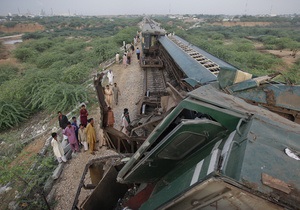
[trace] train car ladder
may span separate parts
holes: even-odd
[[[211,72],[216,76],[218,75],[220,69],[219,65],[218,65],[198,52],[192,48],[187,45],[182,43],[182,42],[175,38],[171,36],[167,37],[171,40],[180,48],[194,59],[201,65],[207,69]]]

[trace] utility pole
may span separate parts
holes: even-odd
[[[247,0],[245,6],[245,15],[247,15],[247,10],[248,4],[248,0]]]

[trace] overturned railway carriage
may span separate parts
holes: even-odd
[[[144,46],[152,46],[153,53],[144,49],[142,57],[147,62],[141,63],[145,76],[144,97],[139,104],[141,108],[140,117],[133,124],[131,134],[128,136],[112,128],[103,127],[105,136],[111,148],[128,156],[109,157],[89,163],[84,173],[89,170],[92,178],[92,184],[84,183],[84,175],[78,191],[83,187],[91,187],[94,191],[80,206],[75,198],[73,208],[90,209],[121,209],[127,207],[131,209],[286,209],[300,209],[300,144],[299,105],[300,87],[276,83],[272,79],[277,75],[270,75],[262,77],[254,77],[175,36],[159,36],[153,31],[148,34],[154,37],[155,45],[151,44],[153,39],[148,37]],[[100,107],[105,125],[107,107],[105,103],[100,75],[95,81]],[[163,66],[156,66],[158,60],[163,62]],[[111,188],[108,199],[107,188]]]
[[[297,123],[300,123],[300,86],[294,85],[288,85],[277,82],[273,80],[278,74],[269,75],[260,77],[256,77],[240,70],[236,67],[212,55],[197,47],[192,45],[178,36],[174,36],[168,37],[167,36],[159,38],[161,56],[164,61],[165,69],[177,82],[181,89],[188,91],[191,91],[198,87],[208,84],[214,84],[215,87],[221,91],[239,97],[252,104],[264,107],[288,119]]]
[[[299,209],[300,169],[300,158],[296,155],[299,151],[300,126],[271,112],[255,106],[250,105],[235,97],[220,92],[210,85],[193,90],[156,128],[150,135],[145,142],[118,174],[118,182],[128,184],[139,183],[146,191],[147,200],[139,203],[138,209],[286,209]],[[147,189],[148,185],[153,186],[151,192]],[[140,201],[133,197],[134,203]]]

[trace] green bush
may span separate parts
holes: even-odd
[[[82,63],[79,63],[63,69],[62,78],[63,81],[70,84],[79,84],[83,83],[86,79],[90,72],[90,69]]]
[[[39,52],[43,52],[47,50],[53,46],[54,44],[54,42],[53,41],[46,38],[42,38],[44,39],[40,39],[35,42],[31,42],[33,43],[31,44],[34,49]]]
[[[34,92],[29,102],[31,109],[44,109],[48,110],[52,112],[56,112],[60,110],[65,111],[73,109],[75,105],[79,104],[79,103],[87,100],[87,92],[83,86],[79,85],[74,85],[66,83],[60,82],[49,81],[47,85],[45,84],[41,85],[38,90]]]
[[[29,59],[35,58],[38,54],[37,52],[30,48],[22,47],[18,48],[17,47],[14,51],[14,56],[18,59],[23,62],[27,62],[31,60]]]
[[[58,60],[60,61],[56,61],[51,64],[48,69],[50,70],[48,71],[52,71],[52,69],[60,70],[59,71],[60,73],[62,69],[67,67],[70,66],[67,60]]]
[[[29,116],[29,112],[22,104],[15,101],[6,101],[0,100],[0,128],[2,129],[11,128],[16,126],[24,120]]]
[[[140,29],[136,27],[126,27],[126,28],[122,30],[117,34],[114,37],[114,41],[120,46],[122,46],[124,40],[127,43],[133,43],[133,39],[136,35],[136,32]]]
[[[63,60],[67,58],[67,55],[61,52],[47,52],[49,51],[42,53],[38,58],[37,56],[36,62],[35,62],[38,68],[45,68],[49,67],[54,63],[58,61]]]
[[[69,54],[73,54],[72,53],[84,50],[86,46],[86,43],[85,43],[80,40],[70,40],[66,42],[65,42],[63,47],[63,51]]]
[[[5,22],[3,25],[8,28],[12,28],[16,26],[18,23],[19,22],[13,21],[7,21],[9,22]]]
[[[81,51],[77,51],[71,54],[66,55],[66,56],[64,60],[67,62],[69,66],[84,62],[85,58],[86,60],[86,55],[84,51],[83,50]]]
[[[18,69],[16,66],[7,64],[1,64],[0,67],[0,85],[4,82],[8,80],[13,79],[17,74],[19,70]]]
[[[283,72],[283,76],[291,83],[293,84],[300,85],[300,70],[299,72],[300,66],[300,59],[298,59],[293,66],[286,71]]]
[[[22,39],[24,40],[35,39],[39,39],[45,37],[46,37],[47,34],[43,32],[34,32],[30,33],[27,33],[23,35],[22,34]]]

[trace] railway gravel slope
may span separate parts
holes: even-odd
[[[115,128],[119,130],[120,126],[121,117],[124,107],[129,109],[131,119],[134,119],[138,112],[136,104],[142,95],[143,93],[143,73],[137,61],[135,53],[133,54],[131,66],[130,64],[126,69],[122,64],[115,64],[109,68],[114,72],[114,80],[118,85],[122,94],[119,98],[119,104],[113,106],[113,109],[115,117]],[[103,148],[99,149],[94,156],[86,152],[77,153],[79,154],[70,160],[66,164],[60,177],[56,182],[54,186],[55,192],[54,198],[56,203],[55,210],[60,210],[71,209],[83,171],[89,160],[103,156],[112,155],[116,154],[114,151]],[[96,129],[98,141],[102,137],[102,132],[99,126],[99,118],[100,120],[99,107],[94,110],[89,110],[90,116],[94,118],[97,124]],[[91,192],[87,190],[82,190],[79,199],[80,204],[86,196]]]

